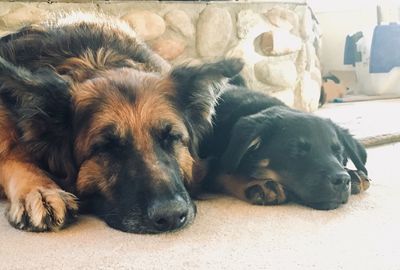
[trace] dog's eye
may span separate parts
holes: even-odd
[[[108,135],[108,134],[100,138],[95,141],[91,148],[92,153],[99,152],[107,151],[111,151],[119,149],[123,149],[126,147],[127,141],[115,135]]]
[[[163,145],[167,146],[172,144],[178,142],[182,141],[182,134],[174,130],[173,129],[171,125],[167,125],[161,130],[160,135],[160,139]]]
[[[294,158],[300,158],[308,154],[311,150],[311,144],[303,140],[298,140],[300,141],[295,141],[291,144],[290,145],[290,156]]]

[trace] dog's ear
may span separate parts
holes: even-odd
[[[281,118],[277,115],[269,111],[272,111],[268,109],[253,115],[243,117],[238,120],[232,129],[230,139],[227,148],[223,154],[220,161],[220,166],[224,172],[233,173],[238,167],[243,157],[248,151],[257,149],[261,145],[263,139],[267,138],[268,134],[272,134],[276,121]]]
[[[209,131],[211,127],[212,118],[217,101],[224,88],[224,84],[229,83],[229,80],[237,76],[242,69],[244,64],[242,60],[238,59],[225,59],[217,62],[194,66],[179,66],[173,69],[170,76],[176,86],[177,92],[178,105],[183,112],[184,116],[189,123],[190,129],[194,136],[195,146],[205,133]]]
[[[67,149],[66,143],[71,140],[69,135],[71,119],[70,110],[70,103],[71,97],[68,83],[51,69],[41,69],[34,73],[22,67],[18,67],[0,57],[0,98],[3,104],[8,110],[12,112],[12,116],[20,133],[20,143],[25,144],[33,156],[39,159],[45,156],[51,156],[49,162],[60,170],[64,170],[66,165],[61,165],[62,161],[56,163],[56,160],[61,160],[55,156],[59,154],[67,160],[66,153],[59,153],[60,149]]]
[[[70,95],[68,82],[51,69],[41,69],[34,73],[24,68],[15,66],[7,61],[0,57],[0,97],[5,105],[16,114],[18,124],[29,128],[30,133],[35,131],[43,134],[46,132],[53,131],[66,123],[65,118],[69,116],[71,95]],[[51,125],[51,130],[43,130],[50,129]]]
[[[366,170],[365,166],[367,159],[367,153],[363,145],[359,142],[350,134],[348,130],[342,128],[335,124],[333,124],[340,141],[343,146],[345,150],[344,165],[345,167],[347,164],[348,158],[350,158],[356,168],[361,171],[368,175],[367,168]]]

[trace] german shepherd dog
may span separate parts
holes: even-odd
[[[330,121],[311,114],[291,109],[278,100],[263,93],[253,91],[243,87],[228,86],[221,96],[214,117],[213,133],[205,137],[200,148],[200,156],[211,160],[209,167],[209,172],[203,185],[205,189],[218,192],[222,191],[253,204],[263,205],[280,204],[293,200],[317,209],[327,210],[337,208],[348,200],[350,193],[356,194],[369,188],[368,172],[365,167],[367,156],[365,148],[344,129]],[[357,170],[353,171],[346,168],[348,159],[351,159]]]
[[[0,188],[10,203],[6,214],[10,224],[19,229],[29,231],[58,230],[73,221],[79,208],[95,214],[112,227],[126,232],[145,233],[157,233],[179,229],[193,221],[196,210],[189,194],[202,173],[197,151],[199,142],[211,126],[212,116],[221,85],[241,71],[243,64],[240,60],[231,59],[197,66],[182,66],[169,70],[169,65],[145,46],[127,24],[103,16],[84,14],[74,14],[60,17],[42,25],[25,27],[0,39]]]

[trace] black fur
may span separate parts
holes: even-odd
[[[349,177],[345,168],[348,158],[352,160],[357,169],[367,174],[365,167],[366,159],[366,152],[363,146],[346,131],[329,120],[306,113],[291,109],[278,100],[260,92],[252,91],[246,88],[231,86],[222,95],[216,110],[213,133],[202,142],[200,152],[202,158],[212,159],[211,169],[204,185],[205,189],[217,191],[221,188],[216,183],[214,179],[221,174],[227,174],[243,176],[251,180],[258,179],[258,165],[261,160],[270,160],[267,169],[277,173],[281,178],[280,183],[300,202],[318,209],[329,209],[338,207],[341,203],[345,203],[350,194]],[[345,183],[341,184],[342,178]]]

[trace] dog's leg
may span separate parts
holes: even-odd
[[[58,230],[70,222],[76,215],[78,208],[77,198],[73,195],[60,189],[46,174],[34,165],[9,157],[0,161],[0,183],[4,190],[6,196],[10,202],[9,210],[6,214],[10,224],[19,229],[30,231],[41,231]]]
[[[277,181],[270,179],[261,180],[257,179],[249,179],[245,177],[224,174],[217,177],[217,185],[222,191],[247,202],[258,205],[273,205],[282,204],[287,201],[287,194],[282,185],[277,182]]]

